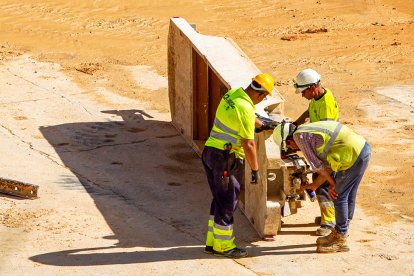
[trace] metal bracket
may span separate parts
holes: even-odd
[[[22,182],[9,179],[1,178],[0,176],[0,193],[3,193],[19,197],[26,198],[30,198],[32,199],[37,198],[37,194],[39,186]]]

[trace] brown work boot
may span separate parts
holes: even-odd
[[[319,253],[327,253],[344,252],[348,252],[350,249],[347,243],[347,239],[348,235],[346,234],[342,234],[335,231],[331,231],[336,233],[325,243],[319,244],[318,243],[317,250],[315,250]]]
[[[336,238],[337,233],[336,229],[332,229],[330,233],[328,233],[330,234],[322,237],[318,237],[316,241],[317,245],[319,245],[330,242],[331,241]]]
[[[316,230],[316,235],[319,236],[326,236],[330,234],[332,230],[333,229],[327,226],[322,226],[320,227]]]

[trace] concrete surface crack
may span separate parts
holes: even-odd
[[[24,140],[13,132],[12,130],[3,125],[0,125],[3,128],[7,131],[13,136],[15,137],[21,142],[27,145],[28,145],[29,148],[34,151],[45,157],[54,163],[62,167],[67,168],[64,164],[60,163],[57,161],[50,155],[40,150],[34,148],[32,144],[31,143]]]
[[[44,100],[48,100],[51,98],[39,98],[41,99],[25,100],[21,101],[7,102],[0,103],[0,105],[5,105],[16,104],[30,102],[35,102]]]
[[[136,144],[141,143],[146,141],[148,139],[143,139],[143,140],[128,142],[124,143],[110,144],[100,145],[92,148],[79,150],[69,151],[71,150],[65,151],[59,151],[62,153],[82,152],[92,151],[101,148],[108,147],[112,147],[126,145]]]
[[[79,103],[74,103],[72,100],[65,96],[66,95],[56,93],[53,91],[43,87],[21,76],[13,72],[8,68],[6,68],[7,71],[14,76],[23,80],[24,81],[29,83],[36,87],[53,94],[61,97],[73,105],[78,105],[84,109],[88,114],[92,115],[92,113],[87,110],[83,105],[78,102]]]
[[[192,238],[196,240],[201,244],[204,242],[202,241],[192,234],[172,224],[160,217],[156,216],[149,212],[145,210],[140,206],[136,205],[134,201],[126,196],[120,193],[113,189],[108,189],[97,183],[92,181],[86,177],[70,168],[61,163],[57,161],[50,155],[40,150],[35,149],[31,143],[24,140],[13,132],[12,130],[3,125],[0,125],[3,128],[13,136],[19,139],[23,143],[29,146],[30,149],[37,152],[59,166],[69,169],[71,172],[77,176],[79,180],[83,179],[94,186],[98,187],[104,191],[107,191],[121,199],[126,202],[131,204],[147,215],[152,217],[163,223]],[[98,146],[94,148],[84,150],[76,151],[65,151],[68,152],[74,152],[89,151],[104,147],[109,147],[123,145],[135,144],[144,142],[148,139],[142,139],[144,140],[130,142],[126,143],[121,143],[108,145],[104,145]]]

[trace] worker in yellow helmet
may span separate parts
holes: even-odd
[[[244,177],[244,158],[249,163],[251,170],[251,184],[257,184],[260,180],[259,167],[257,159],[256,147],[254,139],[256,124],[255,105],[263,100],[267,95],[271,95],[274,88],[274,79],[268,74],[260,74],[254,77],[247,88],[235,88],[228,91],[221,100],[216,112],[215,121],[202,153],[202,159],[213,198],[211,204],[205,252],[231,258],[241,258],[247,256],[247,251],[236,246],[233,231],[233,215],[238,202],[241,183]]]
[[[321,121],[339,121],[339,115],[338,106],[332,92],[328,89],[323,87],[320,82],[320,76],[314,69],[304,69],[296,77],[294,86],[297,94],[301,93],[303,97],[310,101],[308,109],[293,123],[297,126],[303,124],[308,118],[311,123]],[[323,183],[316,191],[318,202],[320,207],[321,217],[320,227],[316,231],[316,235],[321,236],[328,235],[335,226],[335,207],[328,195],[328,183]],[[316,172],[313,177],[314,178],[318,177],[317,176]]]
[[[335,121],[321,121],[313,123],[304,124],[297,127],[292,123],[287,123],[283,122],[274,129],[273,136],[275,143],[282,149],[301,150],[309,162],[313,170],[318,173],[317,178],[313,180],[312,186],[316,188],[323,184],[326,180],[329,184],[328,192],[335,205],[335,213],[336,223],[335,227],[328,236],[320,237],[316,240],[317,246],[317,252],[322,253],[345,252],[350,250],[347,240],[348,234],[349,224],[353,217],[355,207],[357,190],[370,160],[371,152],[370,146],[363,137],[353,132],[350,128]],[[332,172],[336,172],[333,178]]]

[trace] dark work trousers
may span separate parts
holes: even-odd
[[[202,160],[206,173],[208,181],[213,198],[210,210],[210,215],[214,216],[214,222],[220,225],[228,226],[233,224],[233,215],[238,202],[240,191],[240,183],[242,183],[244,176],[244,161],[235,157],[234,153],[229,155],[229,158],[226,158],[226,153],[222,150],[211,147],[205,146],[202,155]],[[229,177],[227,182],[224,176],[224,171],[228,169]]]

